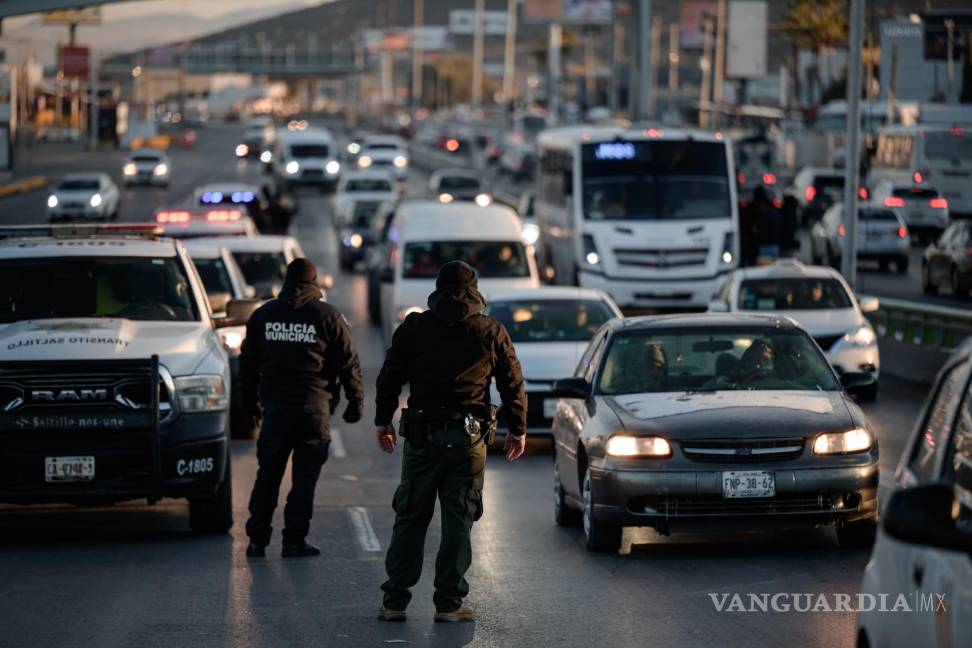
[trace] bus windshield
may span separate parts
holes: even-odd
[[[725,144],[684,140],[680,141],[603,142],[584,145],[582,150],[583,200],[584,218],[595,221],[629,221],[719,219],[731,217],[730,191]]]

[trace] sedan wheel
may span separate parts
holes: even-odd
[[[567,503],[565,497],[565,493],[560,476],[559,465],[555,457],[554,462],[554,493],[555,521],[558,526],[576,526],[580,521],[580,512],[570,507]]]
[[[602,522],[595,519],[593,515],[593,505],[591,489],[591,478],[589,467],[585,472],[582,490],[583,509],[582,514],[583,526],[586,548],[592,552],[617,552],[621,545],[623,527]]]

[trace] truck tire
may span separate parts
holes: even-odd
[[[226,464],[226,471],[222,482],[213,496],[189,499],[189,524],[193,532],[201,534],[220,534],[228,532],[233,526],[231,463],[229,450],[227,451]]]

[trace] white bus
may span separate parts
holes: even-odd
[[[892,181],[895,185],[933,188],[938,190],[947,201],[951,216],[972,216],[972,133],[959,127],[933,126],[900,126],[884,128],[878,131],[876,152],[872,161],[869,180],[872,186],[885,179]]]
[[[535,208],[541,230],[540,257],[552,270],[555,282],[605,290],[624,308],[705,309],[725,274],[738,266],[739,253],[739,223],[733,155],[729,138],[720,133],[664,128],[637,128],[576,126],[546,130],[538,137],[539,159]]]

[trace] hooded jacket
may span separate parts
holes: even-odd
[[[318,406],[320,411],[327,411],[331,397],[338,395],[338,382],[343,388],[351,410],[361,412],[364,397],[362,373],[346,321],[338,310],[322,300],[322,293],[314,282],[287,279],[278,297],[265,303],[248,320],[240,357],[240,374],[244,401],[252,410],[258,399],[265,405]]]
[[[474,269],[462,262],[449,262],[440,271],[436,289],[428,299],[429,311],[410,314],[396,330],[377,381],[376,412],[375,424],[381,426],[391,424],[402,388],[407,382],[410,387],[408,407],[419,409],[478,407],[490,405],[489,381],[494,378],[502,401],[503,414],[512,435],[525,434],[527,405],[521,368],[508,333],[499,322],[483,314],[485,300],[477,289]]]

